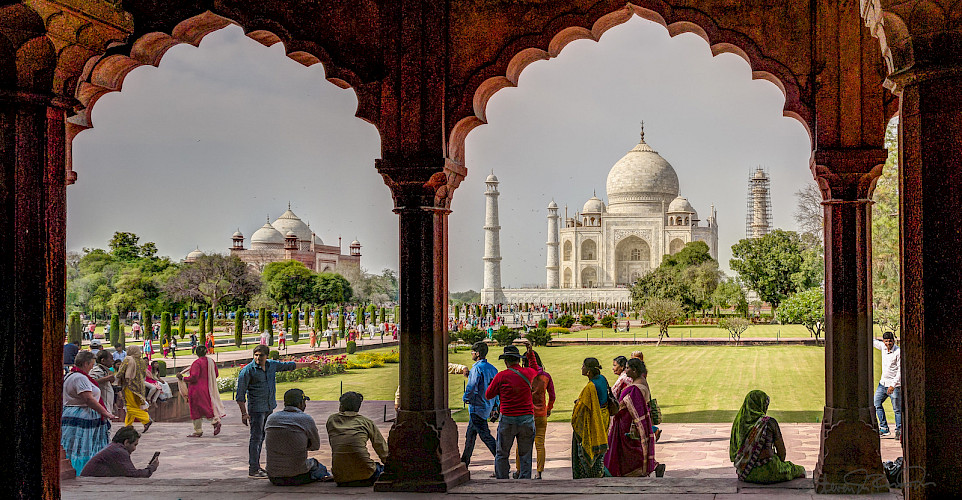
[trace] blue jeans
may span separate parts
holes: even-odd
[[[497,454],[496,450],[497,444],[489,429],[487,420],[479,414],[470,413],[465,438],[466,438],[461,460],[467,466],[469,465],[474,449],[477,437],[480,437],[482,441],[487,447],[493,456]]]
[[[259,460],[265,437],[265,427],[266,421],[271,412],[249,412],[250,435],[249,448],[249,473],[255,473],[260,470]]]
[[[497,452],[495,456],[495,474],[497,479],[508,479],[510,471],[510,467],[508,458],[515,438],[517,438],[518,444],[519,479],[531,479],[532,450],[536,431],[533,415],[511,416],[502,415],[498,429],[497,446]]]
[[[887,387],[880,383],[876,391],[874,398],[874,404],[876,408],[879,430],[885,432],[890,431],[882,405],[886,398],[891,398],[895,420],[897,433],[901,433],[901,400],[900,387],[895,387],[891,395],[887,394]]]

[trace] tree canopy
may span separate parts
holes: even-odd
[[[632,301],[637,304],[642,304],[653,298],[668,299],[678,301],[687,312],[702,311],[712,306],[712,296],[719,283],[722,274],[719,270],[717,261],[711,258],[709,249],[706,243],[699,241],[689,243],[675,254],[665,256],[660,266],[637,281],[632,290]]]
[[[796,232],[777,229],[760,238],[746,238],[732,246],[733,257],[730,261],[731,269],[739,274],[742,281],[759,295],[761,299],[772,305],[773,313],[777,311],[778,306],[791,294],[819,285],[819,276],[814,265],[806,265],[801,239]]]
[[[872,208],[872,259],[873,281],[873,307],[874,319],[884,331],[897,332],[900,325],[900,262],[899,239],[899,211],[897,125],[897,119],[892,121],[886,131],[885,144],[890,152],[881,175],[877,181],[873,197],[874,204]]]
[[[315,274],[302,263],[295,260],[286,260],[288,261],[273,262],[267,265],[262,272],[262,278],[264,282],[266,295],[275,302],[289,308],[292,304],[312,301],[314,294]]]
[[[777,312],[778,320],[785,324],[802,324],[808,329],[817,342],[823,331],[825,316],[825,301],[824,294],[821,288],[815,287],[795,294],[783,301]]]
[[[226,256],[218,254],[206,254],[199,257],[193,262],[184,264],[167,283],[165,290],[175,300],[190,300],[204,302],[216,309],[226,301],[231,302],[235,305],[245,305],[261,288],[261,278],[236,256]]]

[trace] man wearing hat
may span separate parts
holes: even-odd
[[[315,451],[319,449],[320,441],[318,430],[314,419],[304,412],[308,398],[301,389],[294,388],[284,392],[284,411],[271,414],[267,419],[265,427],[266,469],[269,480],[276,486],[294,486],[331,478],[327,468],[315,459],[307,457],[308,451]]]
[[[470,371],[463,396],[463,402],[469,405],[469,420],[465,436],[466,440],[461,460],[468,467],[472,456],[477,437],[480,437],[493,456],[496,456],[496,441],[489,430],[488,423],[492,410],[497,404],[498,398],[486,399],[485,394],[491,382],[499,371],[485,359],[488,352],[488,345],[482,341],[474,343],[471,349],[471,357],[475,362]]]
[[[505,361],[506,369],[498,373],[491,382],[485,394],[486,399],[499,398],[501,418],[498,429],[497,446],[495,461],[495,474],[498,479],[508,479],[510,470],[508,459],[515,437],[518,442],[519,479],[531,479],[532,450],[536,431],[534,420],[534,408],[532,396],[532,382],[538,374],[539,367],[530,342],[525,341],[528,366],[523,368],[520,363],[522,356],[515,345],[506,346],[499,358]]]
[[[97,353],[98,354],[102,347],[101,343],[100,341],[95,339],[90,342],[89,348],[91,352],[95,355],[95,360],[96,358]]]

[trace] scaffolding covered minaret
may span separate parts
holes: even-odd
[[[747,200],[746,227],[746,238],[760,238],[772,231],[771,198],[770,193],[770,178],[760,165],[754,171],[750,178]]]

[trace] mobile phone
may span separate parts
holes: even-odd
[[[156,451],[153,455],[151,459],[148,463],[154,462],[159,456],[160,455],[160,451]]]

